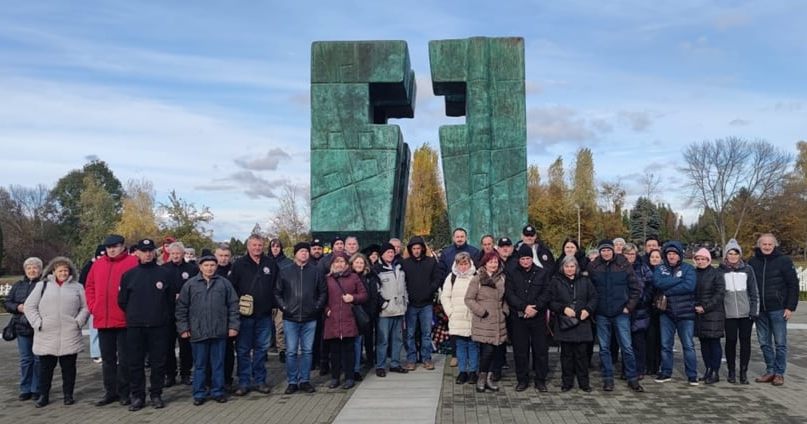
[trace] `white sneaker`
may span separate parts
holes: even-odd
[[[92,358],[92,361],[97,364],[101,364],[103,361],[101,357],[95,357],[97,358]]]

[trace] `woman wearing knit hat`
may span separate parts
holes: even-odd
[[[726,290],[724,299],[725,321],[724,325],[726,338],[725,343],[725,355],[727,363],[728,373],[727,382],[736,384],[736,348],[738,340],[740,345],[740,372],[739,376],[740,384],[748,384],[747,372],[751,351],[751,338],[753,322],[759,316],[759,303],[756,279],[753,269],[742,260],[742,249],[735,239],[731,239],[724,248],[724,260],[720,265]]]
[[[719,381],[719,370],[722,358],[722,351],[720,340],[724,335],[724,304],[725,284],[718,270],[711,266],[711,255],[707,248],[701,248],[695,254],[694,259],[696,267],[696,300],[695,304],[696,320],[696,335],[700,338],[701,351],[706,370],[704,376],[700,379],[707,384],[712,384]]]

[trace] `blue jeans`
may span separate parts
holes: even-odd
[[[312,364],[314,340],[317,322],[316,320],[301,322],[303,323],[286,320],[284,320],[284,327],[286,350],[286,369],[288,384],[297,384],[310,382],[310,373]]]
[[[469,337],[455,336],[456,348],[456,354],[458,366],[460,372],[477,372],[479,367],[479,344]]]
[[[787,351],[787,321],[783,318],[784,310],[771,311],[761,312],[756,324],[758,340],[762,351],[766,366],[766,374],[784,375],[786,369]]]
[[[673,368],[673,350],[675,333],[677,332],[682,345],[684,358],[685,370],[688,380],[697,379],[697,358],[695,349],[693,336],[694,332],[694,320],[683,320],[673,321],[666,313],[662,313],[660,317],[661,341],[662,346],[661,355],[661,375],[666,376],[671,376]]]
[[[266,384],[267,372],[265,366],[273,323],[271,316],[247,317],[242,316],[240,320],[240,329],[237,338],[237,356],[239,387],[245,389],[255,386]]]
[[[88,320],[88,324],[90,344],[90,358],[100,358],[101,354],[99,342],[98,331],[93,325],[93,318],[91,314]]]
[[[613,371],[613,364],[611,350],[611,342],[612,332],[615,333],[621,351],[622,349],[624,373],[629,382],[637,379],[635,358],[632,347],[630,315],[626,314],[621,314],[614,317],[599,316],[596,318],[597,334],[599,345],[599,353],[601,365],[603,382],[613,382],[614,378]]]
[[[224,396],[224,359],[226,338],[219,338],[217,339],[209,339],[197,342],[191,342],[192,355],[194,363],[193,380],[193,395],[194,399],[205,399],[208,395],[206,387],[207,383],[206,378],[206,368],[210,365],[211,372],[210,395],[214,397]]]
[[[40,360],[38,356],[33,354],[32,350],[33,342],[33,336],[17,336],[17,344],[20,360],[20,394],[33,393],[39,393]]]
[[[432,346],[431,337],[433,310],[432,304],[422,307],[408,306],[405,316],[407,331],[406,349],[407,351],[407,362],[414,364],[417,360],[417,355],[415,338],[416,330],[418,323],[421,333],[420,359],[424,362],[431,361]]]
[[[354,346],[354,373],[361,373],[361,357],[363,342],[363,336],[359,335],[359,336],[355,337]]]
[[[394,317],[379,317],[377,331],[376,356],[376,369],[382,369],[386,367],[387,355],[387,351],[390,344],[392,348],[390,362],[390,367],[400,367],[400,355],[402,347],[402,330],[403,316],[398,316]]]

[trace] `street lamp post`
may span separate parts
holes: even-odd
[[[575,204],[575,206],[577,210],[577,239],[578,243],[582,244],[581,237],[581,208],[579,204]]]

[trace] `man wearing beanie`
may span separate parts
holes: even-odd
[[[381,260],[375,267],[375,271],[379,278],[379,299],[381,303],[377,331],[376,354],[376,376],[381,377],[386,377],[386,368],[388,348],[391,344],[390,372],[405,373],[409,372],[400,365],[400,357],[402,346],[402,331],[403,319],[408,306],[408,298],[405,279],[405,274],[396,258],[395,247],[389,243],[384,243],[381,248]]]
[[[313,350],[317,321],[327,301],[327,291],[326,280],[319,267],[309,262],[310,246],[307,242],[300,242],[293,247],[295,264],[282,270],[274,292],[276,304],[283,314],[285,339],[287,351],[286,368],[288,384],[285,394],[294,394],[297,390],[312,394],[316,389],[311,385],[310,377],[313,355]]]
[[[516,391],[524,391],[528,386],[530,378],[530,351],[532,351],[532,362],[535,375],[534,379],[535,388],[541,392],[547,392],[546,380],[548,371],[548,346],[546,338],[546,308],[549,301],[548,280],[548,270],[537,266],[533,261],[533,251],[530,246],[522,243],[517,252],[518,259],[517,266],[506,271],[506,286],[505,297],[513,316],[512,321],[513,347],[517,378]]]
[[[596,316],[597,334],[600,350],[600,358],[604,391],[614,391],[614,374],[611,347],[612,333],[616,334],[617,341],[623,353],[623,371],[632,390],[638,392],[644,391],[643,387],[639,384],[634,353],[632,348],[630,315],[636,307],[641,293],[641,286],[629,261],[622,255],[615,254],[613,241],[607,238],[598,244],[599,256],[589,263],[587,270],[590,278],[596,287],[598,298]]]

